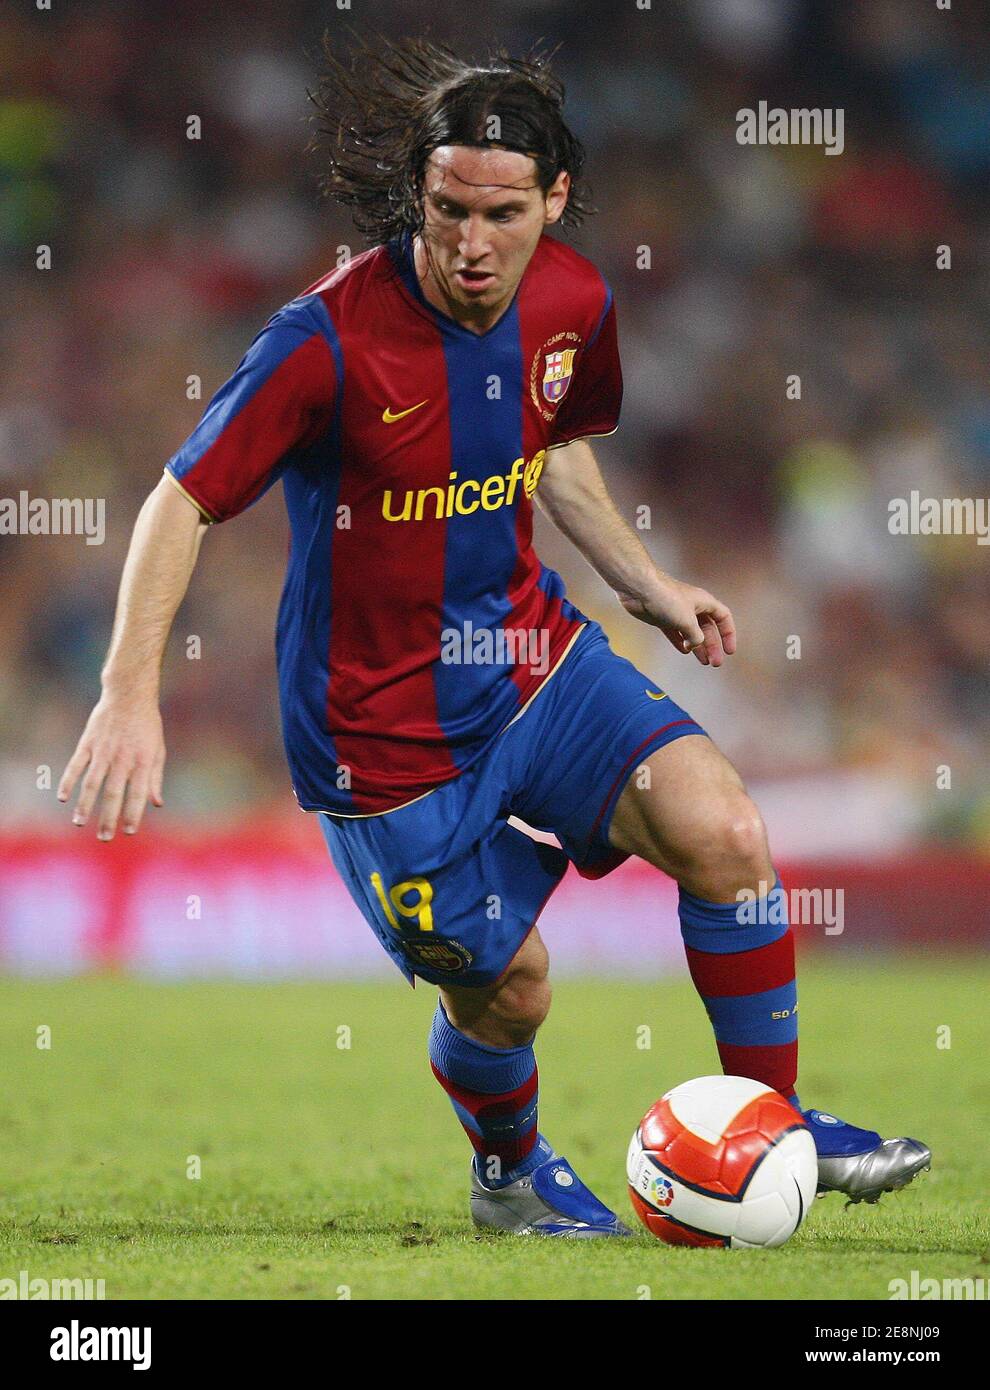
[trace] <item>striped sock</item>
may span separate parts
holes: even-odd
[[[439,1001],[430,1034],[429,1052],[433,1073],[448,1095],[454,1109],[475,1150],[475,1167],[488,1186],[502,1186],[533,1170],[554,1153],[551,1147],[539,1136],[537,1124],[538,1072],[532,1044],[510,1049],[494,1048],[467,1037],[452,1026]]]
[[[749,904],[708,902],[680,889],[679,914],[690,973],[712,1022],[723,1072],[759,1080],[789,1098],[794,1095],[797,1070],[797,1006],[793,934],[788,922],[786,894],[778,880],[766,897]]]

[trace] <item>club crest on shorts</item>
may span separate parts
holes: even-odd
[[[573,376],[575,356],[581,343],[580,335],[569,331],[562,331],[546,341],[533,358],[530,374],[530,384],[531,398],[546,421],[550,421],[570,386]]]
[[[473,959],[472,953],[459,942],[440,938],[429,940],[414,938],[402,940],[402,949],[411,963],[441,973],[456,973],[470,965]]]

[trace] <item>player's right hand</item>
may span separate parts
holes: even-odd
[[[81,775],[82,780],[72,822],[76,826],[85,827],[98,800],[97,839],[111,841],[119,823],[126,835],[138,831],[148,799],[156,806],[162,806],[162,779],[166,753],[160,712],[156,700],[138,702],[103,695],[94,709],[56,790],[59,801],[67,801]]]

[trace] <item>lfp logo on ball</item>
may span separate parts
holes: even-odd
[[[656,1206],[665,1207],[670,1206],[674,1195],[671,1183],[665,1177],[658,1176],[653,1179],[652,1186],[652,1200]]]

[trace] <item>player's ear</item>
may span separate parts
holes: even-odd
[[[545,224],[551,224],[557,222],[562,215],[566,206],[571,182],[569,173],[562,169],[545,195]]]

